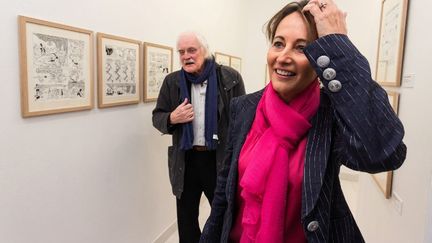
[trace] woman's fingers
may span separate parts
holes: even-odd
[[[347,34],[346,21],[346,13],[341,11],[337,6],[332,0],[312,0],[303,8],[303,12],[308,12],[314,17],[315,25],[316,23],[318,37],[320,37],[331,34]]]
[[[320,4],[318,0],[312,0],[303,8],[303,12],[309,12],[315,18],[316,18],[323,13],[319,7],[319,3]]]

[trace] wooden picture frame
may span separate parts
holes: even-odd
[[[377,82],[384,86],[390,86],[399,87],[401,82],[402,69],[406,26],[408,6],[408,0],[382,0],[380,27],[379,36],[375,78]]]
[[[18,15],[20,58],[21,100],[21,111],[23,117],[28,117],[91,109],[94,107],[93,99],[93,32],[89,30],[78,28],[56,23]]]
[[[141,41],[126,38],[103,33],[97,33],[97,56],[98,64],[97,68],[98,78],[98,107],[102,108],[139,103],[141,95],[142,65],[142,45]]]
[[[215,59],[216,63],[221,64],[219,65],[230,66],[230,55],[225,54],[220,52],[216,52],[214,53],[215,55]]]
[[[161,87],[165,77],[172,72],[173,66],[173,48],[157,44],[145,42],[144,45],[144,96],[144,102],[149,102],[156,101]]]
[[[393,171],[386,171],[388,172],[384,172],[372,174],[372,176],[374,180],[377,184],[380,189],[383,193],[386,199],[390,198],[392,194],[392,189]],[[398,113],[399,95],[399,93],[390,91],[387,91],[388,96],[390,103],[396,114]]]
[[[230,67],[231,67],[237,71],[241,74],[242,63],[242,59],[240,57],[230,56]]]

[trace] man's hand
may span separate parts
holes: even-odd
[[[185,123],[192,121],[194,118],[194,114],[192,105],[189,103],[187,97],[175,110],[170,113],[170,123],[172,124]]]

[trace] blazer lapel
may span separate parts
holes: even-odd
[[[329,100],[325,94],[321,92],[321,100],[320,106],[316,114],[311,121],[312,127],[308,133],[308,137],[305,158],[302,199],[302,219],[307,215],[308,215],[315,205],[321,190],[327,166],[331,143],[332,123],[332,111]]]
[[[255,117],[257,106],[263,94],[263,90],[252,94],[246,97],[246,98],[243,102],[239,102],[239,107],[237,115],[239,117],[236,120],[237,125],[234,127],[239,129],[239,135],[234,143],[234,153],[235,157],[233,158],[238,158],[238,156],[248,133],[251,127]]]

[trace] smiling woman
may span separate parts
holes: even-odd
[[[304,17],[301,13],[295,12],[282,19],[273,35],[272,42],[267,55],[267,62],[270,68],[270,75],[273,87],[280,97],[284,99],[287,103],[300,92],[310,85],[313,81],[317,82],[317,75],[312,67],[303,51],[307,44],[311,42],[311,36],[309,35],[308,26]]]
[[[263,90],[234,99],[231,105],[230,135],[224,169],[219,173],[211,214],[203,231],[201,242],[365,242],[344,198],[338,176],[341,164],[356,170],[373,173],[396,169],[404,162],[407,148],[402,141],[404,134],[403,126],[390,105],[385,91],[371,79],[368,62],[347,37],[345,20],[346,14],[339,9],[332,0],[320,1],[312,0],[289,3],[272,17],[267,26],[267,36],[271,44],[268,50],[267,57],[271,81]],[[319,84],[318,79],[323,82],[323,89]]]

